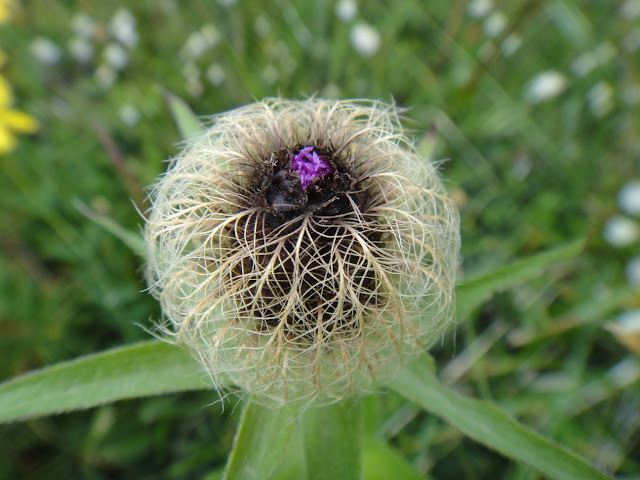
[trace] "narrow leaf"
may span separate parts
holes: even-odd
[[[211,388],[211,384],[196,362],[182,349],[160,341],[148,341],[110,350],[28,373],[0,384],[0,423],[87,408],[119,400],[181,391]]]
[[[143,259],[146,258],[146,249],[144,240],[141,234],[128,230],[111,218],[105,215],[99,213],[91,209],[77,198],[73,203],[76,209],[85,216],[118,238],[134,253]]]
[[[234,445],[228,461],[224,480],[264,480],[269,478],[274,470],[282,460],[292,432],[296,424],[296,419],[300,411],[294,407],[271,408],[260,406],[250,400],[245,406],[240,424],[234,441]]]
[[[539,342],[551,337],[555,337],[574,329],[592,323],[600,324],[627,306],[632,304],[638,293],[636,288],[630,287],[618,287],[602,291],[583,300],[575,307],[546,323],[538,330],[533,331],[523,326],[511,330],[506,338],[512,347],[521,347],[530,343]]]
[[[357,480],[361,478],[361,441],[363,425],[361,407],[356,400],[344,400],[336,404],[324,407],[312,408],[305,411],[302,416],[303,436],[308,480]]]
[[[566,402],[566,419],[575,416],[618,393],[631,390],[636,383],[640,382],[640,358],[637,356],[629,355],[613,366],[604,374],[584,385],[569,397]]]
[[[165,92],[165,98],[175,122],[182,137],[185,140],[192,138],[203,132],[203,126],[198,118],[184,101],[177,96],[169,92]]]
[[[434,362],[428,357],[424,357],[406,367],[389,385],[402,395],[442,418],[458,428],[467,435],[482,444],[497,451],[506,456],[525,463],[551,478],[561,480],[603,480],[607,477],[573,453],[520,424],[509,417],[497,407],[489,402],[463,397],[439,384],[434,372]]]
[[[584,247],[584,240],[580,239],[554,249],[534,255],[475,278],[463,281],[456,289],[457,301],[456,305],[458,318],[463,319],[469,316],[473,310],[490,298],[494,294],[526,281],[539,277],[547,269],[560,261],[574,257],[580,253]]]

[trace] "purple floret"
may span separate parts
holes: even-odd
[[[312,151],[314,147],[310,146],[304,148],[297,154],[292,157],[291,169],[298,171],[303,191],[306,190],[312,181],[325,175],[333,172],[332,166],[315,152]]]

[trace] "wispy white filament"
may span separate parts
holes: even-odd
[[[145,235],[148,251],[147,278],[151,292],[160,300],[167,321],[164,329],[175,341],[190,347],[216,383],[223,378],[267,403],[280,404],[296,401],[324,404],[370,389],[372,381],[389,377],[407,360],[440,336],[453,315],[455,274],[460,243],[458,212],[445,191],[432,160],[422,157],[404,135],[395,106],[368,100],[336,101],[313,98],[302,102],[272,98],[213,117],[207,132],[187,144],[152,189]],[[352,183],[342,199],[330,199],[325,203],[343,201],[343,208],[330,216],[306,208],[279,218],[277,208],[261,198],[261,193],[274,181],[269,175],[278,155],[297,153],[302,146],[313,146],[322,156],[331,151]]]

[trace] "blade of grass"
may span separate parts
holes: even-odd
[[[625,306],[631,305],[638,294],[636,289],[632,287],[620,286],[589,297],[567,312],[547,323],[541,329],[532,332],[522,327],[513,329],[507,336],[507,340],[512,347],[522,347],[529,344],[546,340],[591,323],[601,324],[609,319],[611,315],[625,308]]]
[[[357,480],[361,478],[361,442],[363,425],[361,406],[355,400],[344,400],[338,403],[323,407],[307,409],[302,415],[303,437],[303,442],[306,460],[308,480]]]
[[[433,359],[426,356],[405,368],[389,385],[402,395],[452,424],[474,440],[515,460],[525,463],[551,478],[561,480],[603,480],[609,478],[590,465],[574,453],[554,443],[512,419],[494,405],[489,402],[463,397],[441,385],[435,376]]]
[[[166,91],[165,94],[165,100],[168,105],[175,122],[182,138],[185,140],[192,138],[202,133],[204,127],[185,101],[170,92]]]
[[[568,418],[578,415],[590,408],[610,397],[622,391],[629,390],[632,386],[640,381],[640,358],[630,354],[608,370],[607,372],[578,389],[566,402],[566,414]]]
[[[146,248],[143,237],[140,233],[136,233],[125,228],[111,218],[95,211],[90,208],[79,199],[74,199],[73,204],[76,209],[86,217],[94,222],[118,238],[134,253],[143,259],[146,259]]]
[[[548,268],[559,262],[576,256],[583,250],[585,242],[582,238],[562,246],[549,250],[515,262],[507,266],[499,268],[488,273],[465,281],[457,287],[456,292],[457,300],[456,305],[458,318],[463,319],[469,316],[473,310],[490,298],[493,294],[505,290],[518,284],[538,277]]]
[[[87,356],[28,373],[0,384],[0,423],[88,408],[124,399],[191,390],[211,388],[211,384],[197,363],[182,349],[160,341],[148,341],[110,350],[97,354]]]

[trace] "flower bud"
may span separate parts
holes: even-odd
[[[441,336],[454,311],[454,287],[460,242],[458,213],[439,179],[436,164],[420,155],[403,133],[395,106],[368,100],[337,101],[314,98],[302,101],[272,98],[213,117],[211,126],[200,136],[190,141],[152,188],[145,236],[148,252],[147,278],[150,291],[160,300],[167,321],[164,329],[176,343],[187,345],[217,384],[230,382],[265,404],[279,405],[299,401],[322,405],[370,390],[373,381],[389,378],[408,360]]]

